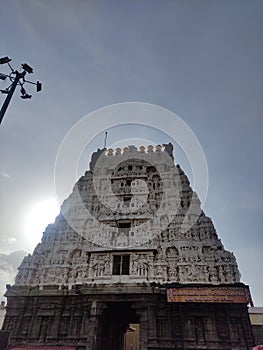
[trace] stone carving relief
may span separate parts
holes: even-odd
[[[61,214],[57,218],[54,224],[49,225],[43,235],[41,243],[37,245],[33,254],[25,257],[19,268],[15,284],[22,285],[46,285],[50,284],[69,285],[84,283],[112,283],[113,259],[114,249],[124,248],[132,243],[137,251],[127,249],[126,253],[130,255],[130,274],[126,280],[132,282],[149,282],[154,281],[162,283],[172,282],[187,283],[230,283],[239,282],[240,276],[235,258],[233,254],[225,250],[217,235],[211,219],[206,216],[201,210],[199,200],[196,193],[192,191],[189,180],[179,166],[174,166],[176,173],[168,174],[171,167],[166,164],[160,164],[161,168],[168,171],[163,173],[168,183],[174,183],[177,187],[181,187],[180,198],[176,199],[178,203],[178,208],[171,221],[167,214],[169,204],[162,202],[163,189],[162,180],[155,168],[145,161],[131,160],[120,162],[120,166],[115,169],[110,168],[110,157],[121,157],[135,151],[134,147],[129,146],[124,150],[110,151],[107,156],[103,150],[99,150],[92,158],[90,171],[86,172],[75,185],[72,193],[62,206],[69,214],[78,230],[73,230]],[[112,175],[112,189],[115,195],[121,199],[115,210],[109,209],[100,202],[94,190],[92,172],[97,159],[102,154],[106,162],[109,166],[108,172]],[[161,206],[163,213],[155,224],[162,233],[142,246],[138,238],[142,233],[140,229],[140,223],[145,222],[149,231],[157,229],[148,221]],[[172,158],[172,145],[167,145],[148,148],[142,147],[137,151],[145,157],[157,157],[160,152],[166,151]],[[127,207],[124,219],[132,224],[130,229],[119,231],[117,223],[123,219],[122,207]],[[101,224],[97,233],[93,220],[87,216],[80,202],[78,192],[87,209]],[[94,234],[98,235],[107,251],[102,253],[97,245],[90,242],[89,238]],[[140,208],[138,198],[134,194],[145,195],[145,188],[148,192],[147,200]],[[104,180],[105,174],[96,168],[98,176],[101,176],[101,187],[105,186]],[[193,225],[187,230],[182,230],[183,221]],[[190,202],[193,208],[191,215],[186,216]],[[123,201],[123,196],[131,196],[130,200]],[[77,234],[84,231],[85,235]]]

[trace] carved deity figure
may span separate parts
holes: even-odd
[[[218,277],[217,271],[215,267],[209,267],[210,282],[211,281],[213,283],[218,282],[218,278],[217,275]]]
[[[111,261],[109,256],[107,255],[104,259],[104,275],[106,276],[110,275],[111,267]]]
[[[103,153],[106,149],[104,148],[102,149],[98,149],[97,152],[95,152],[92,154],[91,161],[89,165],[90,166],[90,170],[92,173],[94,169],[97,161],[99,158]]]
[[[137,254],[133,254],[131,258],[131,274],[133,275],[137,275],[138,271],[138,256]]]
[[[164,151],[167,152],[168,155],[171,156],[172,159],[174,159],[173,154],[173,147],[172,143],[167,143],[169,144],[163,144],[164,148]]]

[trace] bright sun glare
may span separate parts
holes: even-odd
[[[26,230],[28,239],[31,245],[33,249],[41,240],[42,234],[48,224],[53,223],[56,217],[59,213],[59,205],[55,199],[48,199],[37,203],[30,209],[26,218]]]

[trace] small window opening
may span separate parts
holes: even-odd
[[[123,223],[118,223],[118,230],[119,234],[124,233],[128,237],[131,227],[131,222],[127,222]]]
[[[125,207],[129,207],[130,205],[132,196],[125,196],[124,198],[123,196],[124,206]]]
[[[131,223],[129,222],[123,222],[125,223],[120,223],[117,225],[121,228],[130,228],[131,227]]]
[[[127,255],[113,255],[113,275],[129,275],[130,265],[130,255],[125,254]]]

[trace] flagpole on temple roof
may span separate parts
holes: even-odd
[[[106,130],[105,134],[104,143],[104,150],[106,147],[106,145],[108,132]]]

